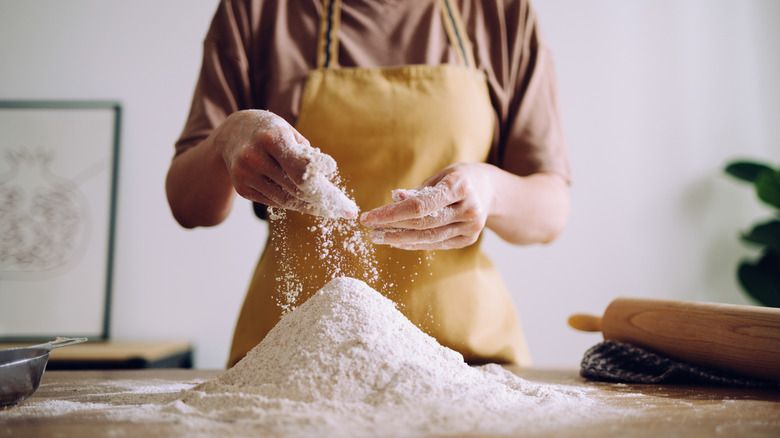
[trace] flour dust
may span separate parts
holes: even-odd
[[[375,254],[375,250],[364,228],[355,220],[320,217],[312,217],[313,223],[307,230],[314,236],[315,253],[308,256],[315,260],[300,260],[299,248],[293,247],[290,243],[284,227],[272,227],[272,249],[278,253],[279,263],[277,267],[277,283],[281,285],[280,290],[276,291],[275,299],[284,314],[293,310],[300,302],[307,280],[306,275],[310,275],[306,266],[317,265],[325,271],[326,278],[318,280],[323,284],[332,279],[342,276],[356,277],[384,291],[391,285],[379,286],[381,272]],[[286,210],[268,208],[269,221],[282,221],[288,219]]]
[[[327,278],[319,279],[319,287],[331,279],[345,275],[359,278],[375,286],[379,283],[380,273],[373,245],[369,240],[367,233],[357,220],[359,207],[345,189],[333,158],[308,145],[296,143],[296,154],[307,159],[307,165],[302,182],[298,187],[305,205],[300,210],[306,213],[313,222],[306,231],[312,233],[316,251],[312,256],[317,260],[299,260],[299,248],[292,247],[286,234],[290,230],[284,226],[272,227],[272,244],[280,259],[276,281],[283,287],[277,293],[276,300],[283,313],[288,313],[298,305],[307,283],[302,275],[308,275],[306,267],[315,264],[324,268]],[[269,221],[287,221],[287,210],[276,208],[268,208]]]

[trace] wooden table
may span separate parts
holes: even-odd
[[[532,382],[566,385],[587,390],[588,395],[600,401],[583,424],[570,424],[559,427],[551,425],[540,432],[538,426],[530,433],[521,433],[516,436],[594,437],[611,436],[643,437],[650,436],[678,437],[780,437],[780,391],[770,390],[684,386],[635,385],[587,382],[574,370],[511,369],[515,373]],[[108,436],[117,437],[244,436],[244,433],[232,433],[230,424],[222,424],[220,429],[193,431],[181,423],[166,421],[135,421],[111,415],[111,410],[152,403],[160,387],[167,386],[173,391],[216,376],[220,371],[168,369],[122,371],[47,371],[39,390],[21,405],[0,410],[0,437],[73,437],[86,438]],[[137,385],[136,389],[117,397],[118,388],[127,388],[129,383]],[[67,411],[75,402],[95,408]],[[62,408],[62,413],[47,412],[47,406]],[[153,388],[150,394],[137,388]],[[613,415],[619,410],[620,416]]]

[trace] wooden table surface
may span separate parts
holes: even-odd
[[[614,384],[584,381],[575,370],[510,369],[530,382],[569,386],[586,390],[588,396],[598,400],[583,423],[536,425],[526,433],[522,431],[515,436],[593,437],[610,436],[643,437],[647,436],[682,437],[780,437],[780,391],[717,387]],[[126,416],[115,416],[112,412],[130,407],[154,404],[161,392],[175,393],[218,375],[221,371],[158,369],[125,371],[47,371],[38,392],[20,405],[0,410],[0,437],[74,437],[85,438],[109,436],[115,437],[244,436],[246,432],[232,433],[229,424],[223,424],[212,431],[205,429],[194,431],[181,422],[145,420],[136,421]]]

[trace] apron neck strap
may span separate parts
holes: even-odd
[[[338,51],[339,47],[338,31],[340,26],[341,8],[341,0],[323,0],[318,36],[317,53],[317,68],[338,68]],[[442,20],[451,45],[455,51],[458,63],[468,67],[475,67],[475,62],[472,47],[464,26],[459,10],[452,4],[452,0],[437,0],[442,16]]]
[[[472,47],[458,8],[452,4],[452,0],[438,0],[445,28],[447,32],[450,44],[454,48],[459,64],[468,67],[475,67],[476,64],[474,59]]]
[[[320,23],[318,35],[317,56],[317,69],[326,68],[338,67],[338,47],[339,43],[338,36],[338,30],[340,26],[341,6],[341,0],[323,0],[322,5],[323,9],[320,18]]]

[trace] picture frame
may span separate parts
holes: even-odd
[[[122,107],[117,101],[36,101],[0,100],[0,342],[50,340],[59,336],[85,337],[105,341],[109,336],[115,238],[118,172]]]

